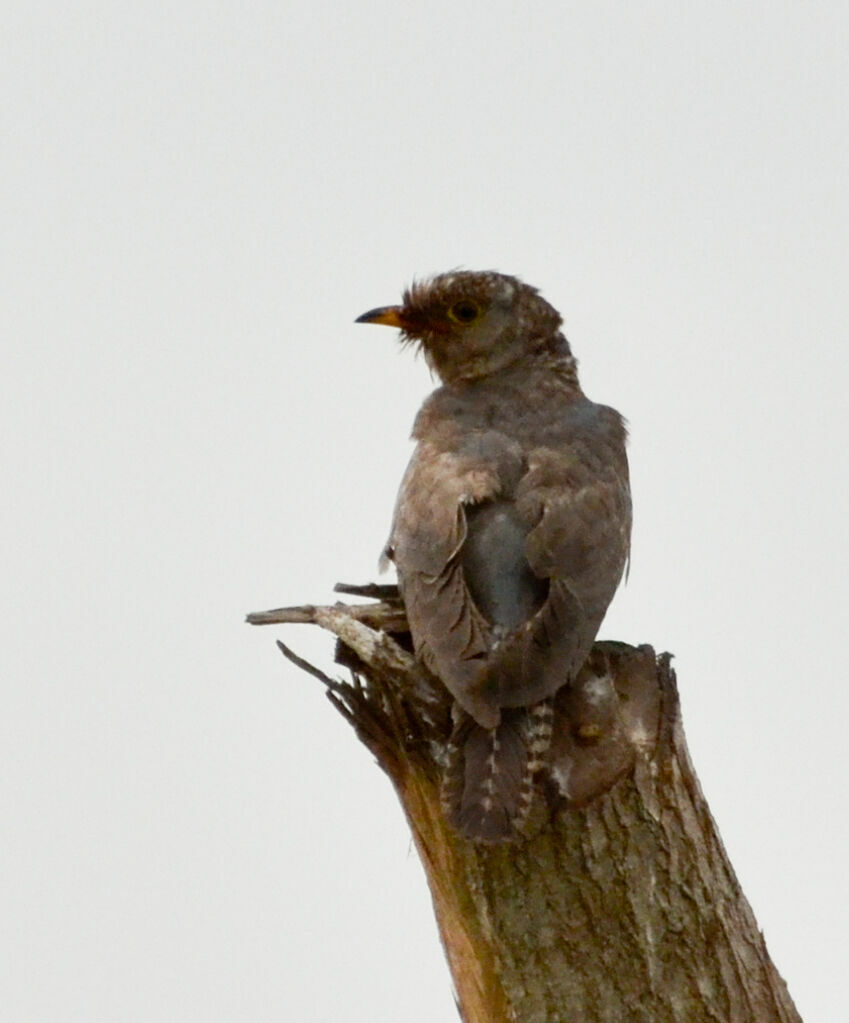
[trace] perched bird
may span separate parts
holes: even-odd
[[[464,835],[485,843],[515,839],[532,802],[535,774],[544,767],[551,736],[551,696],[574,679],[585,660],[629,558],[631,506],[623,419],[614,409],[591,402],[580,389],[576,361],[561,330],[561,316],[536,290],[514,277],[492,272],[454,271],[412,284],[399,305],[372,309],[356,321],[400,327],[403,341],[418,346],[442,384],[425,402],[416,419],[412,436],[418,443],[401,484],[386,554],[395,562],[416,654],[449,690],[455,701],[455,725],[443,794],[448,812]]]

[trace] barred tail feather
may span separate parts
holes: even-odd
[[[516,839],[532,805],[535,775],[544,765],[551,738],[552,711],[549,701],[543,701],[529,708],[503,710],[500,724],[493,730],[484,729],[463,713],[452,735],[442,792],[443,806],[450,819],[466,837],[478,842],[499,843]]]

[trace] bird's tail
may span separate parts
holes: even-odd
[[[447,816],[465,836],[475,841],[495,844],[517,839],[532,805],[535,776],[545,763],[552,735],[552,707],[548,699],[527,708],[502,709],[500,725],[490,731],[482,727],[469,716],[458,710],[457,721],[449,745],[449,755],[442,786],[442,802]]]

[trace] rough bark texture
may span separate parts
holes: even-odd
[[[596,722],[579,695],[564,696],[556,716],[555,768],[541,785],[524,840],[507,846],[479,846],[459,837],[443,816],[440,791],[451,712],[442,689],[409,654],[397,603],[388,591],[346,586],[344,590],[383,597],[387,602],[359,609],[302,607],[248,616],[255,624],[311,620],[338,635],[337,657],[354,675],[350,685],[320,674],[279,644],[286,655],[327,684],[329,696],[378,759],[398,793],[428,877],[436,915],[465,1023],[784,1023],[800,1020],[784,983],[773,966],[749,906],[739,886],[694,773],[685,744],[674,677],[667,654],[657,659],[652,648],[597,643],[592,678],[610,681],[615,705]],[[385,621],[395,637],[373,629]]]

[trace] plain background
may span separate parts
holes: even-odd
[[[391,789],[313,682],[279,657],[275,635],[331,671],[332,639],[308,628],[250,629],[246,611],[332,598],[333,582],[373,580],[417,407],[432,385],[423,362],[399,351],[392,331],[352,324],[361,311],[396,300],[409,279],[457,266],[503,269],[536,284],[563,313],[587,393],[628,415],[636,520],[630,580],[617,597],[600,635],[674,651],[692,757],[741,882],[805,1020],[845,1021],[849,842],[847,807],[847,355],[849,14],[842,3],[401,3],[29,3],[6,7],[0,44],[2,112],[2,615],[0,1003],[8,1021],[453,1021],[456,1015],[421,870]]]

